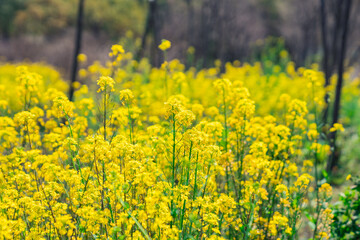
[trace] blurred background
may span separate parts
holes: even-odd
[[[289,52],[290,58],[299,66],[308,66],[313,63],[320,63],[324,53],[322,42],[322,18],[326,20],[326,35],[330,51],[341,43],[339,38],[342,26],[340,0],[327,0],[323,14],[320,0],[175,0],[57,0],[0,0],[0,55],[3,61],[44,61],[59,68],[66,78],[70,77],[78,15],[79,1],[83,4],[81,52],[86,54],[90,63],[96,60],[105,61],[112,44],[121,42],[127,51],[131,51],[138,57],[148,57],[154,66],[159,65],[160,61],[157,46],[161,39],[168,39],[173,43],[168,55],[169,59],[178,58],[186,63],[189,51],[194,57],[190,61],[200,67],[211,67],[217,58],[223,62],[238,60],[251,62],[261,60],[265,48],[268,54],[276,55],[278,50],[285,49]],[[353,1],[349,22],[347,46],[346,65],[354,65],[360,58],[360,1]],[[329,66],[334,68],[336,60]]]

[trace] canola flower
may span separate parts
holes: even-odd
[[[192,67],[188,70],[177,60],[168,61],[166,68],[151,68],[144,60],[137,62],[119,45],[114,45],[110,54],[111,62],[103,66],[98,62],[88,68],[83,76],[95,84],[78,86],[74,103],[68,100],[63,89],[50,86],[41,91],[43,85],[41,75],[20,67],[16,75],[19,91],[28,97],[17,103],[8,95],[1,96],[1,106],[6,110],[0,118],[0,238],[8,239],[297,239],[302,225],[305,221],[304,212],[314,208],[312,192],[314,165],[328,154],[329,147],[321,142],[314,114],[323,104],[322,74],[316,70],[294,69],[291,62],[285,72],[276,71],[270,76],[264,74],[260,64],[227,64],[223,75],[218,67],[196,71]],[[320,187],[315,179],[317,192],[315,239],[327,239],[332,216],[327,204],[331,195],[331,187],[326,183]],[[305,80],[309,89],[302,91],[290,86],[303,86]],[[159,47],[164,51],[172,45],[165,41]],[[335,130],[342,130],[341,125],[334,125]]]
[[[87,61],[87,56],[85,54],[81,53],[77,56],[77,61],[81,63],[83,63]]]
[[[167,40],[163,39],[161,44],[159,45],[159,49],[162,49],[160,50],[165,51],[171,47],[171,42]]]

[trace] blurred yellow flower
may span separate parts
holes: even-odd
[[[165,51],[171,47],[171,42],[167,40],[163,39],[161,44],[159,45],[159,49],[162,49],[160,50]]]

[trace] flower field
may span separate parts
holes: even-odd
[[[297,239],[304,237],[315,239],[326,239],[330,237],[333,214],[329,204],[332,194],[332,189],[322,171],[331,149],[324,137],[331,132],[344,130],[341,124],[327,126],[321,125],[321,115],[325,105],[325,94],[333,96],[335,76],[330,86],[324,88],[324,75],[315,64],[311,69],[296,68],[294,63],[287,60],[287,52],[282,53],[282,64],[267,62],[254,64],[235,62],[226,64],[223,72],[218,62],[214,68],[203,69],[187,68],[178,60],[166,61],[166,52],[171,42],[165,41],[159,46],[163,51],[165,60],[160,68],[152,68],[145,58],[138,62],[118,44],[112,47],[108,63],[102,65],[97,62],[79,71],[80,81],[73,84],[76,89],[74,103],[67,99],[68,86],[56,70],[42,64],[0,65],[0,238],[5,239]],[[358,80],[344,82],[344,96],[359,96]],[[85,61],[87,57],[81,54],[78,61]]]

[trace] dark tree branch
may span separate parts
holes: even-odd
[[[329,62],[328,63],[329,57],[328,49],[327,36],[327,20],[326,9],[325,0],[320,0],[320,9],[321,15],[320,13],[321,19],[321,35],[323,51],[323,70],[325,74],[325,83],[324,87],[326,88],[330,83]],[[323,118],[322,120],[323,124],[326,124],[327,122],[329,106],[329,96],[328,92],[326,92],[324,100],[325,100],[325,106],[323,114]]]
[[[344,0],[345,4],[343,24],[343,29],[341,37],[341,46],[339,54],[340,54],[339,58],[338,69],[338,79],[336,87],[336,92],[334,106],[333,116],[333,120],[332,124],[338,123],[340,112],[340,107],[341,93],[343,82],[344,64],[344,60],[346,56],[346,45],[348,34],[348,29],[352,0]],[[340,152],[336,145],[336,131],[331,134],[330,139],[330,144],[332,147],[333,151],[328,161],[327,166],[327,172],[333,172],[334,167],[338,166],[340,156]]]
[[[148,0],[148,14],[146,20],[145,27],[141,42],[141,46],[136,55],[136,60],[139,61],[143,56],[144,58],[144,53],[146,48],[146,44],[147,38],[151,33],[153,36],[153,45],[151,49],[152,53],[151,59],[154,66],[158,66],[159,64],[159,56],[157,47],[160,42],[159,37],[159,28],[157,20],[156,22],[158,7],[157,0]]]
[[[334,70],[332,69],[336,69],[339,51],[340,51],[338,42],[341,34],[342,29],[343,9],[343,0],[336,0],[335,3],[334,16],[335,14],[335,25],[333,30],[332,49],[331,68],[328,70],[332,70],[330,74],[332,74]]]
[[[79,0],[76,29],[75,44],[73,59],[71,75],[71,80],[69,94],[69,100],[71,101],[73,100],[74,88],[74,82],[76,81],[78,66],[78,62],[77,58],[80,52],[81,48],[81,43],[83,26],[83,22],[84,2],[86,0]]]

